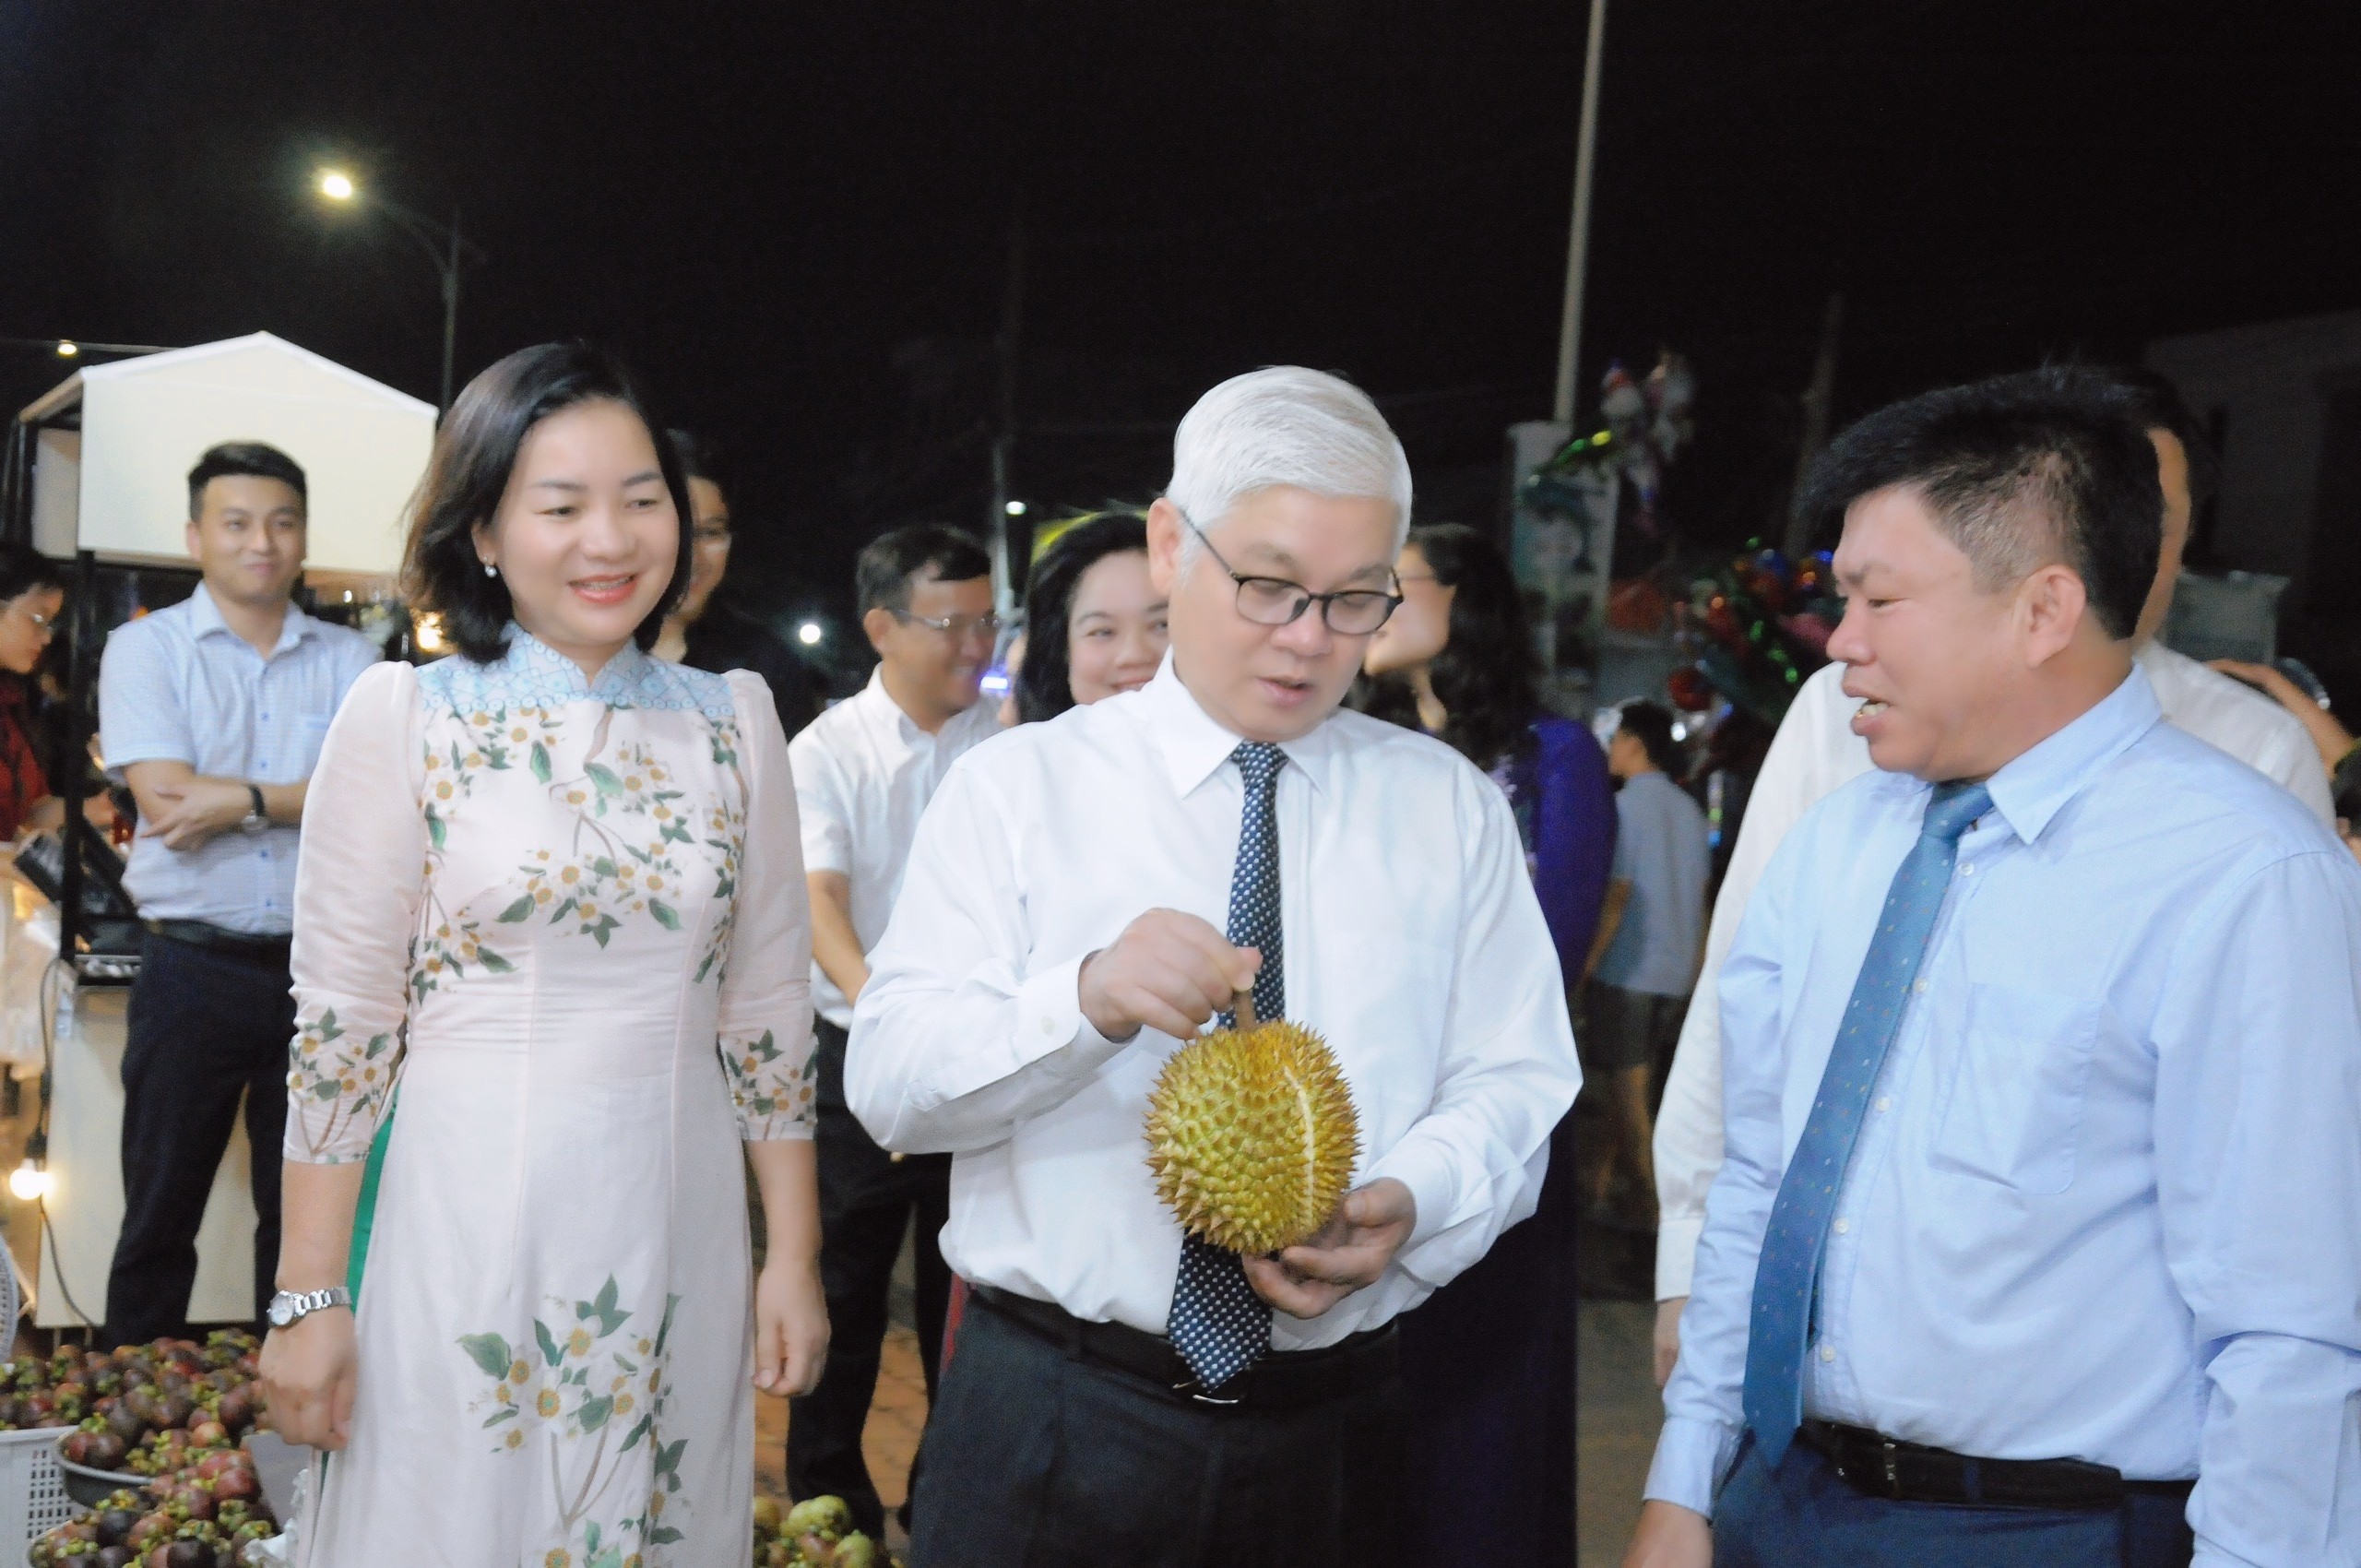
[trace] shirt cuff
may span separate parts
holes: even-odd
[[[1655,1255],[1655,1295],[1658,1301],[1691,1295],[1695,1254],[1702,1234],[1703,1216],[1660,1214]]]
[[[1740,1434],[1737,1427],[1695,1417],[1668,1417],[1664,1423],[1643,1491],[1644,1499],[1668,1502],[1711,1518],[1716,1489],[1735,1458]]]
[[[1026,980],[1016,992],[1014,1029],[1001,1052],[979,1054],[970,1081],[946,1081],[942,1086],[942,1100],[953,1100],[1037,1064],[1042,1072],[1063,1077],[1080,1077],[1095,1071],[1131,1042],[1108,1040],[1087,1021],[1079,1005],[1078,973],[1086,956],[1058,965]]]
[[[1396,1253],[1398,1262],[1448,1224],[1455,1184],[1443,1150],[1414,1137],[1398,1144],[1370,1167],[1364,1184],[1386,1178],[1401,1182],[1412,1194],[1416,1208],[1413,1230]]]

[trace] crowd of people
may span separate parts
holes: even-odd
[[[2131,373],[2053,369],[1924,395],[1861,421],[1818,458],[1798,504],[1833,536],[1845,616],[1772,742],[1720,882],[1674,713],[1638,700],[1601,733],[1544,707],[1520,585],[1486,533],[1412,521],[1409,464],[1374,404],[1335,375],[1279,367],[1222,382],[1181,421],[1161,496],[1071,527],[1033,567],[1021,632],[996,615],[989,554],[948,527],[898,528],[860,552],[854,588],[875,672],[831,707],[770,630],[717,597],[732,545],[726,481],[708,445],[661,424],[623,367],[578,344],[516,352],[470,382],[444,422],[412,513],[402,586],[457,650],[416,668],[299,609],[307,481],[286,454],[247,443],[205,452],[188,482],[195,593],[113,634],[101,673],[101,749],[139,811],[125,878],[146,929],[124,1070],[125,1217],[106,1297],[111,1341],[184,1332],[204,1197],[243,1105],[255,1158],[256,1308],[276,1425],[322,1451],[295,1533],[299,1563],[742,1562],[757,1390],[789,1396],[789,1490],[840,1497],[872,1537],[886,1511],[860,1443],[906,1245],[931,1414],[901,1516],[916,1567],[1572,1560],[1576,1228],[1657,1228],[1658,1364],[1667,1414],[1630,1563],[2329,1563],[2361,1550],[2344,1500],[2361,1486],[2361,870],[2331,829],[2361,785],[2361,747],[2276,667],[2195,664],[2157,642],[2211,453],[2168,386]],[[1269,1257],[1224,1252],[1159,1206],[1142,1145],[1145,1098],[1169,1053],[1248,1001],[1326,1036],[1352,1088],[1361,1143],[1351,1191],[1317,1235]],[[61,577],[21,552],[0,560],[0,667],[30,670],[63,611]],[[28,830],[55,813],[18,705],[0,700],[0,808]],[[1573,1137],[1585,1074],[1600,1144]]]

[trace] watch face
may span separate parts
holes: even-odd
[[[285,1327],[294,1320],[293,1302],[282,1297],[272,1301],[267,1312],[268,1319],[274,1326]]]

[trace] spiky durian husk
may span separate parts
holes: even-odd
[[[1322,1037],[1291,1022],[1275,1021],[1244,1030],[1224,1030],[1194,1039],[1169,1058],[1150,1098],[1145,1136],[1159,1195],[1187,1229],[1221,1247],[1254,1256],[1304,1241],[1330,1220],[1345,1193],[1359,1151],[1358,1122],[1347,1081]]]

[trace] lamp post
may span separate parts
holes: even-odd
[[[455,208],[449,224],[442,224],[374,191],[364,192],[353,176],[342,170],[327,169],[317,174],[316,190],[322,198],[339,205],[365,203],[388,217],[420,244],[438,274],[444,307],[439,412],[446,412],[451,405],[457,318],[462,266],[467,259],[480,263],[487,259],[481,249],[462,238],[458,211]]]

